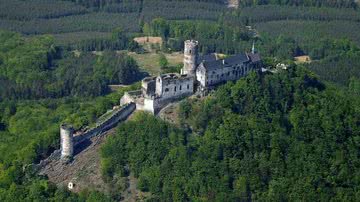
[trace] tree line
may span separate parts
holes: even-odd
[[[317,7],[324,7],[345,8],[351,8],[356,9],[358,6],[357,2],[353,0],[347,0],[343,1],[339,0],[334,1],[330,0],[312,0],[300,1],[292,0],[288,1],[278,0],[258,0],[254,1],[247,0],[243,1],[239,1],[240,6],[246,7],[246,6],[267,5],[285,5],[296,6]]]
[[[225,14],[224,18],[228,23],[235,24],[241,24],[252,25],[256,23],[263,22],[275,21],[286,20],[294,20],[317,21],[332,21],[336,20],[353,21],[358,22],[360,19],[360,13],[356,10],[348,8],[339,8],[317,7],[300,7],[281,5],[263,5],[259,6],[247,7],[240,9],[240,10]]]
[[[165,47],[166,47],[172,50],[182,50],[184,41],[188,39],[195,39],[199,41],[199,48],[201,53],[210,53],[215,52],[231,54],[243,51],[250,48],[251,33],[243,26],[239,26],[235,27],[229,26],[224,23],[220,23],[203,21],[172,21],[161,18],[155,18],[149,23],[145,23],[143,27],[143,31],[145,35],[161,36],[166,42]]]

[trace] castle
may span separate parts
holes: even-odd
[[[61,125],[60,130],[61,148],[53,153],[46,161],[42,161],[40,165],[46,164],[53,158],[59,156],[66,162],[70,160],[74,155],[74,147],[81,144],[86,140],[98,135],[111,128],[121,121],[126,119],[134,110],[141,110],[148,111],[155,114],[159,112],[163,107],[172,102],[199,92],[204,93],[218,85],[227,81],[236,80],[246,75],[251,71],[261,69],[261,60],[260,55],[255,51],[254,44],[251,53],[243,53],[228,57],[223,59],[219,58],[217,54],[212,54],[199,56],[198,49],[198,42],[193,40],[185,40],[184,57],[184,64],[180,74],[176,73],[163,74],[155,77],[147,77],[142,80],[142,86],[141,90],[126,92],[120,101],[120,107],[114,109],[108,118],[94,127],[75,136],[75,132],[73,128],[65,124]]]
[[[216,53],[207,55],[199,56],[198,49],[198,41],[192,40],[188,40],[184,42],[184,64],[180,74],[176,73],[163,74],[155,77],[147,77],[142,80],[142,89],[137,91],[132,91],[128,92],[121,98],[120,103],[122,105],[133,102],[136,103],[136,109],[141,110],[148,111],[155,114],[162,108],[169,103],[191,95],[197,92],[205,92],[226,81],[237,80],[246,75],[251,71],[261,69],[261,60],[260,56],[255,50],[254,43],[253,45],[251,53],[243,53],[228,57],[224,59],[220,59]]]

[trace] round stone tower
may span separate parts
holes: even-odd
[[[186,40],[184,43],[184,65],[182,70],[182,74],[196,75],[195,74],[196,68],[197,67],[198,53],[198,41],[192,40]]]
[[[74,131],[73,127],[65,124],[62,124],[60,127],[60,131],[61,157],[62,160],[66,160],[66,161],[72,158],[73,156],[73,137]]]

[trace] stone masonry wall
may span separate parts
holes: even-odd
[[[194,92],[194,79],[193,77],[189,77],[191,78],[183,79],[165,80],[165,78],[162,82],[161,89],[162,91],[161,98],[165,99],[169,99],[179,97],[186,95],[191,94]]]
[[[135,103],[131,102],[131,103],[126,104],[120,108],[115,110],[113,115],[100,124],[84,133],[82,135],[74,137],[74,146],[78,145],[79,144],[85,140],[89,139],[94,136],[101,134],[102,132],[107,130],[113,127],[119,122],[125,119],[134,111],[136,107]]]
[[[113,115],[97,126],[93,128],[79,136],[74,137],[73,142],[74,140],[74,148],[79,144],[85,140],[86,140],[97,135],[101,135],[102,133],[103,132],[113,127],[119,122],[125,119],[135,110],[136,106],[134,103],[128,103],[126,104],[120,108],[115,110]],[[61,149],[58,149],[53,152],[49,157],[43,160],[41,160],[39,164],[30,164],[34,168],[32,169],[38,170],[42,168],[48,164],[52,161],[56,161],[60,160],[61,153]]]

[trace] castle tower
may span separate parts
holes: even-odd
[[[74,130],[72,127],[65,124],[62,124],[60,127],[60,133],[61,155],[61,159],[66,161],[72,158],[73,156],[73,138]]]
[[[184,65],[181,74],[184,74],[195,75],[197,65],[198,55],[198,41],[192,40],[186,40],[184,43]]]

